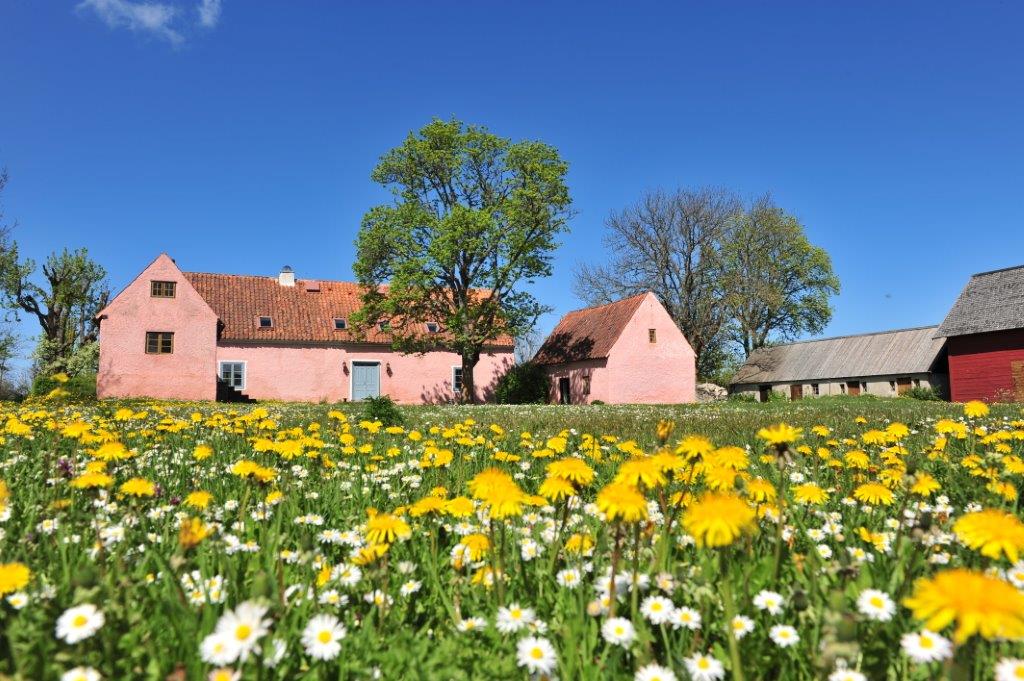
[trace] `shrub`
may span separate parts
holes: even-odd
[[[52,376],[40,375],[35,378],[32,384],[30,395],[37,397],[44,397],[52,393],[58,387],[68,394],[62,398],[74,401],[91,401],[96,399],[96,373],[82,373],[71,377],[63,382]]]
[[[746,403],[754,403],[758,402],[757,396],[755,394],[747,392],[737,392],[728,395],[727,399],[729,402]]]
[[[380,395],[382,396],[366,398],[363,413],[364,419],[368,421],[379,421],[385,426],[403,425],[404,421],[404,417],[395,402],[387,395]]]
[[[495,399],[500,404],[540,404],[548,402],[548,378],[542,366],[528,361],[511,367],[504,375],[499,378],[495,391]]]
[[[932,387],[926,387],[920,386],[909,389],[905,392],[903,396],[909,398],[924,401],[943,401],[941,395]]]

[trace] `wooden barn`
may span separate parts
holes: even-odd
[[[774,392],[792,399],[833,395],[859,395],[898,396],[915,387],[931,387],[944,394],[947,382],[944,340],[936,337],[937,327],[930,326],[882,332],[803,341],[754,350],[735,375],[730,385],[730,392],[752,394],[760,401],[768,401]]]
[[[949,362],[951,400],[959,402],[971,400],[1024,402],[1024,265],[973,275],[938,330],[937,337],[946,339]]]

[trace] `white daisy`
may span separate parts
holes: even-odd
[[[732,629],[736,640],[739,640],[754,630],[755,625],[752,619],[746,616],[740,615],[736,615],[731,622]]]
[[[347,630],[334,615],[322,614],[314,617],[310,620],[301,635],[301,641],[307,654],[314,659],[323,660],[332,660],[339,655],[341,647],[340,642],[347,634]]]
[[[845,669],[838,669],[830,674],[827,681],[868,681],[865,675],[856,671]]]
[[[995,681],[1019,681],[1019,679],[1024,678],[1024,660],[1013,658],[1001,658],[995,667]]]
[[[240,646],[232,635],[222,632],[214,632],[204,637],[200,645],[200,654],[203,661],[218,666],[234,663],[238,658],[240,653]]]
[[[66,610],[57,621],[56,630],[56,636],[69,644],[73,644],[92,636],[102,627],[105,621],[104,614],[93,605],[86,603]]]
[[[926,663],[944,660],[952,656],[952,645],[950,641],[941,635],[924,629],[919,633],[912,632],[904,634],[901,638],[901,646],[903,650],[914,663]]]
[[[674,629],[681,629],[698,630],[701,626],[702,618],[699,612],[692,608],[686,607],[679,607],[672,611],[670,618]]]
[[[676,675],[669,669],[654,663],[643,666],[635,672],[634,681],[677,681]]]
[[[857,603],[858,611],[870,619],[883,622],[891,620],[895,612],[895,605],[889,595],[884,592],[874,589],[866,589],[858,596]]]
[[[520,640],[517,645],[517,664],[533,674],[548,674],[556,667],[557,659],[555,651],[551,643],[546,638],[529,636]]]
[[[78,666],[66,672],[61,675],[61,681],[100,681],[101,677],[100,673],[92,667],[86,667]]]
[[[481,617],[468,617],[459,621],[456,628],[461,632],[469,632],[481,630],[486,628],[486,620]]]
[[[715,658],[708,655],[698,653],[690,657],[685,659],[685,665],[690,676],[693,681],[716,681],[723,678],[725,673],[723,664]]]
[[[400,588],[400,593],[404,596],[409,596],[419,591],[421,587],[421,582],[414,580],[407,580]]]
[[[672,601],[663,596],[652,595],[645,598],[641,605],[641,612],[648,621],[655,625],[660,625],[668,622],[673,613],[674,607]]]
[[[754,605],[760,610],[765,611],[773,615],[777,615],[781,613],[784,605],[784,600],[781,594],[766,590],[762,590],[757,594],[753,600]]]
[[[603,638],[608,642],[612,644],[627,647],[631,644],[635,637],[635,629],[632,623],[627,619],[620,617],[614,617],[606,620],[603,624],[601,629]]]
[[[270,621],[264,618],[268,609],[264,606],[251,601],[247,601],[240,604],[233,610],[226,611],[218,621],[215,631],[219,633],[233,638],[239,649],[238,658],[245,661],[260,639],[269,632]]]
[[[6,600],[10,606],[16,610],[20,610],[28,604],[29,598],[27,594],[23,592],[16,592],[7,596]]]
[[[581,580],[581,576],[579,570],[572,568],[560,570],[556,577],[556,579],[560,586],[572,590],[579,586]]]
[[[522,629],[535,619],[535,612],[531,609],[522,607],[517,603],[513,603],[506,607],[499,608],[496,620],[496,628],[502,633],[512,633]]]
[[[800,638],[797,632],[792,626],[786,625],[775,625],[770,629],[769,634],[770,638],[780,647],[784,648],[792,646],[799,642]]]
[[[241,672],[227,667],[222,667],[211,671],[207,677],[207,681],[240,681],[241,677]]]

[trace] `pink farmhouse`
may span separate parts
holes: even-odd
[[[537,353],[534,361],[543,366],[550,380],[550,399],[561,403],[586,404],[598,400],[608,403],[678,403],[695,401],[696,376],[695,353],[666,310],[652,293],[648,292],[608,304],[574,311],[565,315]]]
[[[451,402],[461,388],[461,357],[441,350],[409,355],[391,350],[384,328],[372,330],[363,341],[355,339],[347,320],[360,306],[360,288],[354,283],[297,279],[289,267],[274,277],[182,272],[171,258],[162,253],[100,312],[100,363],[97,384],[99,398],[144,397],[208,401],[220,397],[296,401],[347,401],[385,394],[403,403]],[[489,399],[499,376],[513,363],[513,340],[500,337],[485,349],[474,373],[479,399]],[[424,333],[444,333],[436,324],[425,324]]]

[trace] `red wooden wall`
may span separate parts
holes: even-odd
[[[1016,382],[1014,376],[1013,364],[1019,362],[1024,363],[1024,329],[1012,330],[949,338],[947,343],[951,397],[953,401],[960,402],[977,399],[987,401],[1024,400],[1024,365],[1018,365]]]

